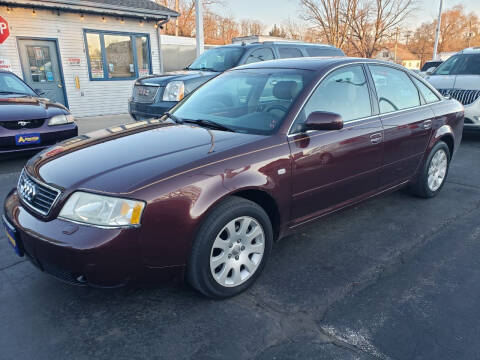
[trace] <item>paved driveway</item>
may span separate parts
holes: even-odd
[[[71,287],[40,273],[29,263],[15,256],[2,234],[0,242],[0,359],[134,359],[145,358],[168,359],[376,359],[474,359],[480,357],[480,180],[480,134],[472,134],[465,138],[452,166],[447,185],[437,198],[426,201],[398,192],[375,199],[317,222],[275,245],[270,263],[256,285],[240,296],[222,302],[204,299],[185,285],[173,284],[155,287],[130,287],[112,290]],[[25,159],[13,159],[0,162],[0,199],[14,186]]]

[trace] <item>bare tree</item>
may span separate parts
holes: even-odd
[[[262,34],[264,29],[265,29],[265,25],[259,21],[257,20],[247,20],[245,19],[240,22],[240,32],[241,36],[260,35]]]
[[[352,45],[359,56],[370,58],[378,50],[382,43],[395,32],[397,28],[401,26],[414,9],[415,0],[370,0],[360,1],[356,0],[354,6],[354,15],[349,23],[351,32]]]
[[[406,19],[414,9],[415,0],[300,0],[304,13],[303,18],[315,25],[323,34],[323,38],[329,43],[343,49],[352,46],[356,54],[363,57],[371,57],[378,50],[380,46]]]
[[[303,10],[302,18],[318,28],[323,32],[325,40],[332,45],[342,48],[347,40],[349,31],[350,23],[356,3],[360,0],[299,0]]]

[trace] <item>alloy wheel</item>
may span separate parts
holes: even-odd
[[[446,176],[448,165],[448,158],[446,153],[443,149],[439,149],[435,154],[432,159],[429,166],[428,173],[428,185],[429,189],[433,192],[437,191],[440,188],[444,181]]]
[[[212,246],[210,258],[210,267],[211,273],[216,282],[222,286],[229,287],[235,287],[247,281],[255,272],[258,268],[262,260],[265,248],[265,233],[261,225],[256,219],[247,216],[243,216],[234,219],[224,226],[217,236]]]

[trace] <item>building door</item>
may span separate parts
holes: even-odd
[[[43,92],[42,96],[59,103],[66,105],[66,101],[61,66],[59,61],[56,42],[51,40],[43,40],[23,39],[19,41],[19,48],[20,56],[25,82],[38,92]]]

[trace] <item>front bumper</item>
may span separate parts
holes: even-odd
[[[469,105],[464,106],[465,110],[465,114],[464,129],[467,130],[480,130],[480,99]]]
[[[51,126],[45,125],[39,128],[33,129],[12,130],[8,130],[0,126],[0,154],[16,153],[18,152],[38,150],[44,149],[64,140],[78,136],[78,126],[74,123],[65,125]],[[41,143],[28,145],[16,145],[15,136],[21,134],[34,134],[40,134]]]
[[[90,285],[104,287],[112,287],[124,285],[131,280],[138,277],[142,270],[140,253],[138,243],[138,229],[104,229],[88,226],[75,224],[59,219],[55,219],[47,222],[39,220],[23,207],[16,192],[12,190],[5,201],[5,216],[7,220],[17,231],[18,237],[25,254],[32,263],[41,270],[63,281],[77,285]]]
[[[168,102],[162,101],[150,104],[146,103],[140,103],[129,100],[129,112],[133,119],[139,121],[147,119],[161,117],[173,107],[178,103],[176,102]]]

